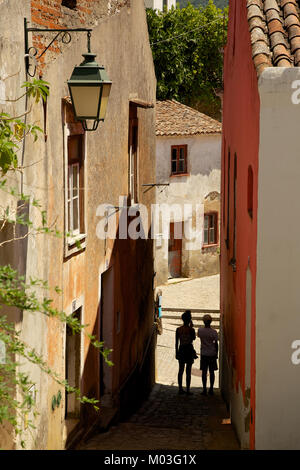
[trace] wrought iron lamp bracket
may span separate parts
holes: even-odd
[[[87,47],[89,54],[91,51],[91,36],[92,28],[72,28],[54,29],[38,28],[28,27],[28,20],[24,17],[24,28],[25,50],[25,62],[26,72],[30,77],[34,77],[36,73],[37,62],[46,52],[51,46],[61,35],[62,44],[69,44],[72,39],[71,33],[78,32],[83,32],[87,34]],[[38,56],[38,50],[33,46],[29,47],[29,33],[56,33],[54,37],[51,41]],[[34,61],[34,67],[33,74],[30,70],[31,66],[30,59]]]

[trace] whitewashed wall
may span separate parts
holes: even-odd
[[[203,204],[205,196],[214,191],[220,192],[221,164],[221,134],[215,134],[211,135],[179,136],[158,136],[156,147],[156,182],[161,184],[169,182],[169,186],[156,188],[156,204],[162,204],[166,203],[170,205],[177,204],[193,204],[194,208],[198,204]],[[171,145],[187,145],[187,171],[190,176],[171,176]],[[161,244],[157,245],[156,256],[156,261],[157,283],[166,282],[168,272],[168,240],[162,240]],[[195,260],[192,260],[196,253],[185,251],[186,247],[183,241],[183,262],[187,267],[187,272],[189,263],[195,265]],[[173,217],[171,213],[171,221],[179,221],[185,219]],[[201,256],[201,252],[197,252],[197,256]],[[199,268],[201,263],[199,257]]]
[[[144,0],[145,4],[145,7],[148,8],[156,9],[162,11],[163,9],[163,0]],[[175,9],[176,7],[176,0],[167,0],[167,6],[168,10],[173,6]]]
[[[292,343],[296,340],[300,340],[300,298],[299,293],[300,271],[300,219],[299,215],[300,193],[300,141],[299,137],[300,121],[300,104],[293,104],[292,95],[299,100],[300,95],[292,85],[300,89],[300,68],[267,68],[259,79],[259,90],[261,104],[258,197],[257,285],[256,298],[256,449],[300,449],[299,425],[300,421],[299,393],[300,387],[300,365],[292,364]]]
[[[156,177],[157,183],[170,183],[170,187],[164,191],[157,189],[157,203],[167,202],[171,204],[176,203],[180,203],[184,200],[185,203],[195,203],[203,200],[206,195],[212,191],[220,191],[220,179],[221,135],[194,135],[196,136],[157,137],[156,156]],[[171,145],[188,145],[188,170],[189,176],[184,176],[170,177],[171,171]]]

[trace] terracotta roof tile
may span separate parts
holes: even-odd
[[[251,35],[252,55],[258,76],[260,75],[265,68],[274,66],[287,67],[300,66],[300,10],[297,0],[247,0],[247,13],[249,28]]]
[[[209,134],[221,134],[222,130],[222,126],[221,123],[202,113],[194,109],[180,103],[174,100],[168,100],[164,101],[156,101],[156,135],[159,136],[186,135]]]

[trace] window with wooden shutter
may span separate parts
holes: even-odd
[[[204,246],[212,245],[216,245],[218,242],[218,213],[216,212],[212,212],[210,213],[206,213],[204,216]]]
[[[171,175],[174,175],[187,174],[187,145],[179,145],[175,146],[171,146]]]

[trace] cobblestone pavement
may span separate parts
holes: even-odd
[[[79,449],[92,450],[211,450],[234,450],[239,448],[226,408],[217,388],[214,396],[201,396],[201,377],[199,366],[199,359],[193,364],[191,390],[193,395],[179,395],[177,384],[178,363],[175,358],[175,349],[174,344],[175,330],[180,320],[163,320],[163,334],[158,336],[158,341],[156,355],[156,383],[150,395],[141,408],[128,420],[110,428],[108,432],[99,434],[90,439],[86,444],[80,446]],[[163,307],[193,308],[219,308],[219,276],[213,276],[209,278],[197,279],[178,282],[173,281],[163,288]],[[200,350],[200,340],[197,340],[196,350]],[[219,386],[217,380],[215,386]]]
[[[218,392],[212,397],[201,396],[199,388],[192,388],[193,396],[179,395],[177,387],[160,384],[156,384],[148,399],[138,412],[126,421],[110,428],[108,432],[98,434],[78,449],[83,450],[207,450],[238,450],[239,448],[232,426],[228,422],[228,417],[222,400]]]

